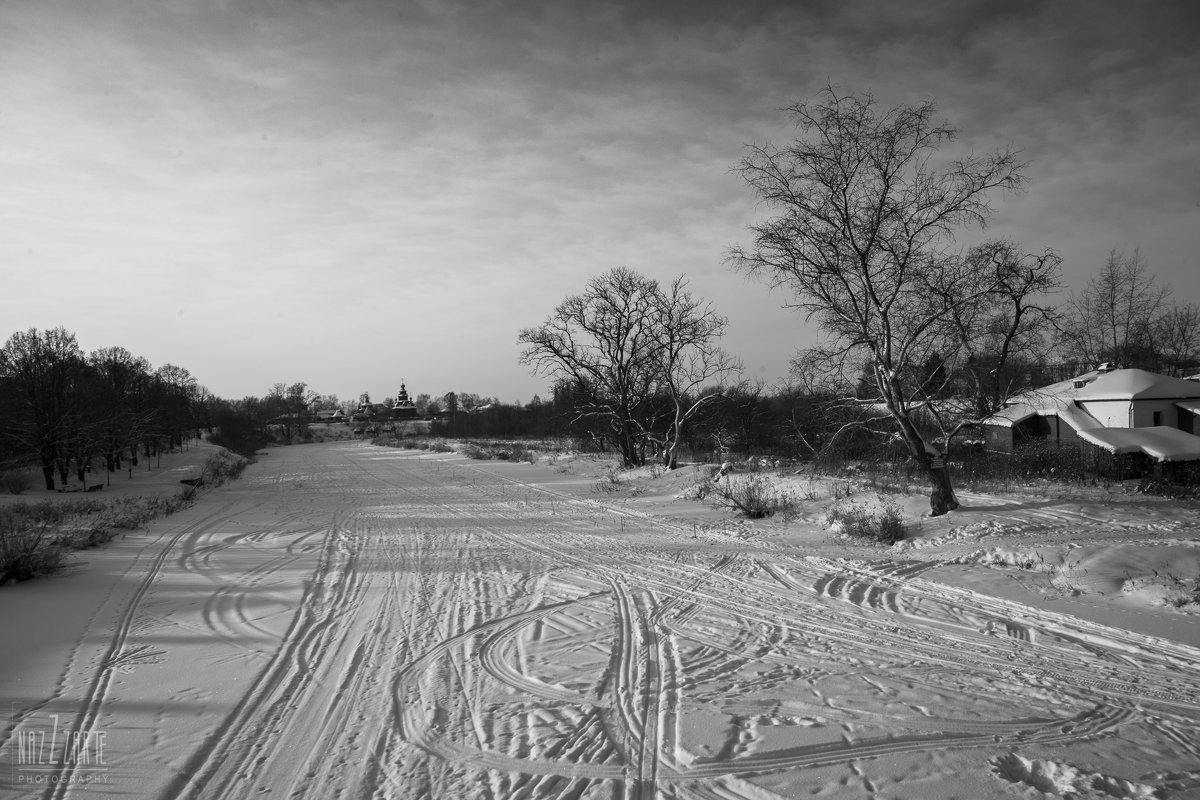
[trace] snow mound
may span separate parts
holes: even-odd
[[[1037,552],[1031,551],[1010,550],[996,546],[978,550],[952,560],[948,563],[961,564],[970,564],[986,566],[1000,566],[1017,567],[1023,569],[1032,569],[1044,566],[1044,560]]]
[[[892,547],[893,551],[902,552],[942,546],[949,544],[980,538],[987,535],[1002,533],[1005,529],[1004,525],[995,521],[987,520],[972,523],[954,528],[939,537],[906,539],[895,543]]]
[[[1182,613],[1200,613],[1200,586],[1190,585],[1179,579],[1157,576],[1153,577],[1145,577],[1128,578],[1122,582],[1119,592],[1121,598],[1139,605],[1175,609]]]
[[[989,762],[997,776],[1012,783],[1028,785],[1045,795],[1072,798],[1076,800],[1102,800],[1106,798],[1144,798],[1148,800],[1158,797],[1155,787],[1099,773],[1084,772],[1068,764],[1036,759],[1028,759],[1011,752],[993,759]]]

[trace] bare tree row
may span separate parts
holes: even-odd
[[[73,470],[82,483],[86,470],[95,462],[103,462],[109,472],[138,463],[139,451],[148,458],[166,447],[181,445],[203,422],[203,410],[211,398],[186,369],[168,363],[154,369],[147,360],[119,347],[106,347],[85,355],[71,332],[61,327],[48,330],[31,329],[13,334],[0,350],[0,446],[9,461],[33,461],[40,466],[47,490],[55,488],[55,477],[65,485]]]

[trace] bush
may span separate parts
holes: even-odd
[[[9,469],[0,471],[0,488],[9,494],[18,495],[33,488],[35,484],[34,476],[26,469]]]
[[[795,494],[781,487],[772,476],[762,473],[756,473],[745,477],[726,476],[724,480],[717,479],[709,484],[706,492],[701,492],[700,497],[710,496],[714,507],[737,510],[749,518],[758,519],[772,516],[778,513],[790,513],[795,511],[799,505],[799,501]]]
[[[1152,470],[1152,463],[1142,454],[1111,454],[1091,445],[1065,443],[1060,445],[1047,440],[1026,440],[1011,454],[978,451],[956,446],[952,458],[959,481],[972,489],[1006,488],[1011,484],[1021,485],[1037,479],[1077,485],[1108,483],[1147,476]]]
[[[192,487],[216,487],[240,476],[248,464],[251,463],[249,459],[228,450],[222,450],[209,458],[203,466],[199,477],[192,482]]]
[[[461,449],[461,453],[468,458],[480,460],[507,460],[532,463],[536,463],[536,455],[523,444],[516,442],[479,442],[474,441],[464,443]]]
[[[598,493],[612,494],[621,490],[623,486],[623,482],[621,476],[621,471],[615,467],[611,467],[605,471],[604,477],[594,484],[593,489]]]
[[[889,500],[879,512],[873,512],[860,506],[836,506],[828,512],[826,520],[832,532],[855,538],[867,539],[881,544],[890,545],[906,538],[906,531],[899,507]]]
[[[59,570],[65,562],[66,550],[91,547],[110,541],[123,531],[135,529],[156,518],[170,514],[191,504],[202,487],[218,486],[240,475],[250,461],[224,449],[209,458],[203,466],[200,476],[172,497],[125,497],[106,501],[90,497],[56,502],[47,499],[36,503],[21,502],[0,507],[0,584],[45,576]]]
[[[208,438],[208,442],[238,454],[248,459],[253,459],[259,450],[267,446],[271,442],[268,438],[260,433],[254,432],[241,432],[236,435],[232,435],[221,432],[213,433]]]
[[[1141,480],[1137,488],[1138,492],[1146,495],[1189,500],[1200,500],[1200,486],[1193,483],[1186,483],[1174,482],[1147,477]]]
[[[64,548],[48,527],[40,526],[23,530],[15,530],[0,523],[0,584],[16,581],[22,581],[51,574],[60,569],[64,562]]]

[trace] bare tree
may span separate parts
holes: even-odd
[[[1155,339],[1160,351],[1161,368],[1169,371],[1174,374],[1185,374],[1200,368],[1200,305],[1193,303],[1171,307],[1157,320]]]
[[[1044,361],[1057,317],[1057,309],[1046,301],[1047,296],[1061,289],[1061,258],[1052,251],[1033,254],[1023,252],[1018,245],[1007,241],[994,241],[972,248],[966,256],[967,266],[980,284],[979,301],[972,303],[954,302],[949,298],[951,330],[947,338],[947,351],[956,357],[947,372],[948,379],[957,383],[958,393],[970,399],[971,405],[959,419],[962,424],[975,423],[995,413],[1016,393],[1030,388],[1031,366]]]
[[[517,341],[525,345],[520,361],[570,390],[576,422],[601,423],[608,439],[621,454],[624,466],[644,464],[646,446],[657,438],[664,464],[673,465],[683,426],[712,395],[699,396],[697,389],[706,381],[716,378],[737,367],[715,344],[728,323],[707,304],[686,291],[686,281],[680,276],[665,290],[656,282],[622,266],[590,280],[583,294],[568,296],[540,326],[521,330]],[[662,402],[668,410],[665,431],[655,432]]]
[[[1137,250],[1129,255],[1113,249],[1100,269],[1090,279],[1086,288],[1069,299],[1062,331],[1061,346],[1064,352],[1081,358],[1090,365],[1102,362],[1113,362],[1122,366],[1157,370],[1156,341],[1157,326],[1166,306],[1167,288],[1160,285]]]
[[[54,472],[67,456],[70,436],[80,401],[77,385],[84,363],[82,352],[73,334],[61,327],[44,331],[35,329],[14,333],[0,350],[0,376],[4,377],[18,398],[18,413],[15,418],[4,420],[3,432],[10,438],[14,439],[22,450],[36,455],[40,463],[47,489],[54,489]]]
[[[670,469],[676,469],[678,447],[683,437],[685,424],[699,413],[704,406],[722,399],[719,392],[699,392],[705,384],[740,370],[741,364],[716,344],[727,328],[728,320],[717,313],[711,304],[694,297],[686,289],[687,283],[683,276],[678,276],[666,290],[659,290],[654,325],[657,342],[658,389],[669,399],[669,424],[660,444],[660,454],[663,465]]]
[[[159,436],[153,444],[160,453],[164,442],[169,446],[182,447],[185,433],[194,433],[196,428],[193,412],[199,387],[197,381],[186,368],[166,363],[154,371],[154,389],[158,418]],[[146,456],[152,455],[147,448]]]
[[[987,199],[993,190],[1017,191],[1023,183],[1022,165],[1012,151],[967,156],[935,165],[932,159],[942,145],[954,139],[957,131],[935,121],[932,102],[881,111],[872,96],[840,95],[830,86],[816,103],[797,103],[788,109],[800,134],[788,147],[754,146],[736,168],[764,204],[779,214],[751,228],[755,237],[752,249],[734,248],[728,258],[733,267],[791,293],[789,304],[816,320],[827,336],[826,354],[843,365],[867,359],[879,401],[910,454],[930,478],[932,514],[941,515],[958,506],[941,452],[920,429],[914,416],[928,392],[914,392],[910,381],[915,368],[940,351],[955,307],[977,302],[994,287],[979,281],[965,259],[947,253],[955,230],[969,224],[984,224],[992,211]]]
[[[88,362],[97,375],[97,389],[91,400],[103,415],[104,456],[109,473],[120,468],[122,458],[128,456],[136,465],[137,443],[148,427],[151,415],[139,402],[139,394],[151,375],[151,366],[145,358],[135,356],[123,347],[108,347],[95,350],[88,356]]]

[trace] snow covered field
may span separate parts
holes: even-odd
[[[749,524],[685,498],[691,469],[599,491],[605,465],[585,459],[521,465],[347,442],[273,449],[234,483],[204,495],[196,505],[100,550],[85,551],[69,576],[0,588],[0,698],[9,712],[0,742],[0,794],[6,797],[589,798],[845,798],[1200,797],[1200,606],[1191,601],[1200,569],[1200,522],[1193,507],[1103,492],[1058,497],[959,495],[965,508],[944,518],[917,521],[925,498],[899,496],[917,537],[887,549],[837,537],[823,521],[832,502],[878,502],[863,490],[837,500],[813,484],[798,518]]]

